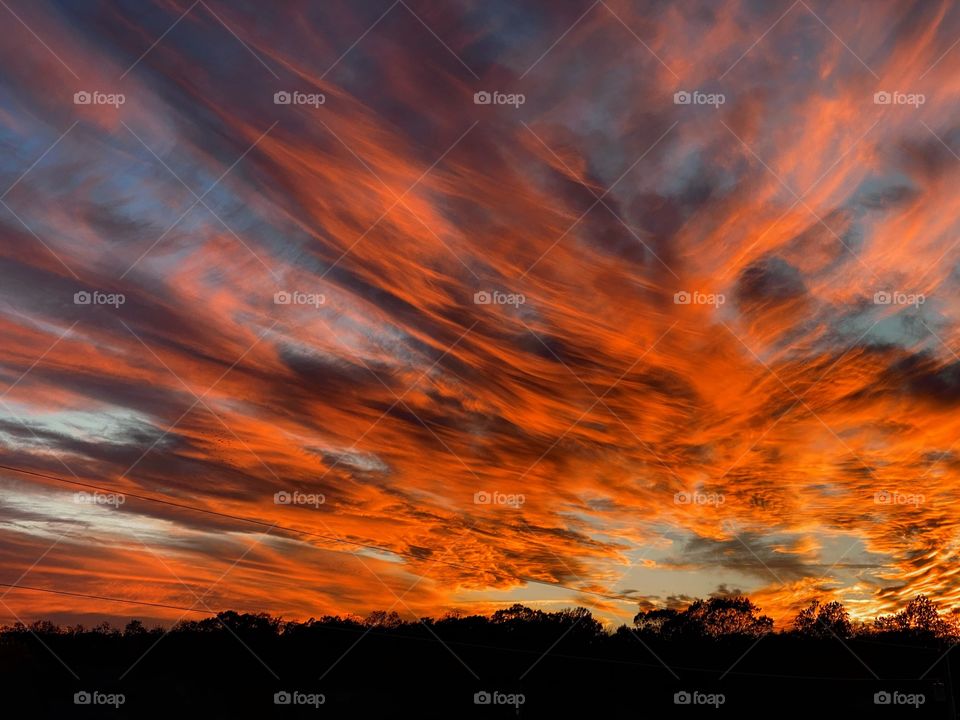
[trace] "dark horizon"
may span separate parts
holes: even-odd
[[[104,717],[165,717],[177,698],[156,698],[157,688],[177,684],[195,712],[258,712],[262,714],[324,712],[325,716],[354,717],[361,711],[404,711],[420,717],[489,717],[492,711],[528,717],[552,717],[560,710],[606,711],[610,717],[629,716],[639,699],[645,712],[710,712],[712,717],[755,717],[760,708],[777,709],[778,716],[792,717],[815,710],[827,691],[833,711],[883,717],[953,717],[960,688],[953,687],[950,651],[960,637],[960,625],[952,615],[941,617],[929,599],[918,597],[899,613],[877,621],[872,628],[856,627],[840,603],[811,603],[788,631],[772,632],[772,620],[745,598],[713,598],[696,602],[681,612],[659,609],[638,613],[633,624],[608,632],[584,607],[547,613],[517,604],[486,616],[403,619],[398,613],[381,611],[363,620],[328,616],[305,622],[227,612],[165,630],[132,621],[121,631],[104,627],[83,630],[38,623],[31,628],[0,628],[0,664],[16,657],[12,680],[43,688],[43,700],[26,703],[33,713],[95,712]],[[567,698],[557,690],[578,682],[585,690]],[[416,693],[430,694],[443,704],[423,702]],[[919,663],[926,669],[914,678],[910,669]],[[789,712],[782,708],[784,694],[791,697]],[[200,666],[216,670],[193,673]]]

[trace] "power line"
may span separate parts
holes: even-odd
[[[208,614],[215,615],[214,611],[201,610],[162,603],[138,600],[132,600],[98,595],[29,586],[19,585],[0,582],[0,587],[6,587],[11,589],[50,593],[60,595],[85,598],[136,605],[140,605]]]
[[[232,514],[160,498],[128,492],[121,490],[68,479],[53,475],[1,464],[1,469],[107,493],[114,493],[137,499],[232,520],[302,535],[332,543],[338,543],[399,556],[418,561],[422,561],[426,559],[423,555],[362,542],[333,537],[315,532],[277,524],[254,518]],[[562,583],[538,579],[498,570],[482,570],[495,576],[510,578],[528,583],[563,589],[573,592],[621,602],[635,603],[636,600],[628,597],[573,587]],[[474,573],[479,569],[464,564],[437,559],[430,562]]]

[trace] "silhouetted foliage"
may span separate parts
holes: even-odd
[[[713,597],[706,600],[697,600],[683,611],[667,610],[654,610],[638,613],[634,619],[634,625],[643,631],[667,638],[680,637],[701,637],[742,636],[755,637],[771,632],[773,628],[772,618],[758,614],[760,609],[745,597]]]
[[[935,637],[948,637],[952,632],[951,624],[941,617],[936,605],[924,595],[920,595],[910,601],[905,609],[893,615],[881,616],[874,621],[874,626],[877,632],[904,635],[929,635]]]
[[[821,604],[819,600],[813,600],[808,607],[800,611],[794,621],[794,627],[796,631],[804,635],[821,638],[830,637],[841,638],[850,638],[853,634],[853,628],[848,612],[840,602],[834,601]]]
[[[401,626],[403,624],[403,620],[399,614],[395,611],[390,612],[382,611],[374,611],[364,620],[364,624],[369,627],[394,628]]]
[[[574,713],[608,717],[636,717],[638,695],[646,717],[667,717],[675,714],[674,693],[694,689],[727,693],[728,705],[710,710],[711,717],[753,717],[750,707],[778,708],[788,696],[794,714],[811,715],[828,696],[834,713],[870,717],[874,693],[885,689],[873,676],[905,678],[927,675],[912,685],[898,679],[895,690],[925,692],[926,704],[910,717],[948,716],[952,695],[947,648],[955,623],[940,616],[935,605],[921,595],[897,613],[855,630],[842,603],[813,601],[799,612],[787,632],[773,632],[773,621],[746,597],[717,597],[693,601],[688,607],[648,609],[637,614],[632,625],[608,630],[583,607],[550,612],[516,604],[486,616],[451,613],[439,618],[404,618],[392,610],[371,612],[366,618],[336,615],[291,622],[262,613],[222,612],[213,617],[179,622],[168,630],[131,620],[121,633],[104,623],[89,629],[43,621],[0,629],[0,663],[8,686],[18,688],[7,717],[100,717],[72,704],[73,693],[83,689],[125,693],[125,705],[109,710],[112,718],[168,718],[188,708],[195,717],[289,717],[498,717],[565,717]],[[276,708],[274,694],[294,689],[326,695],[321,715],[313,706]],[[523,708],[474,705],[473,696],[484,689],[525,695]],[[837,637],[848,647],[838,653]]]
[[[668,608],[663,608],[646,611],[642,611],[635,616],[633,620],[634,624],[638,630],[645,634],[661,635],[665,637],[669,636],[671,632],[677,625],[677,617],[679,613],[676,609]]]
[[[129,622],[125,627],[124,632],[125,636],[136,636],[145,634],[147,631],[143,624],[140,620],[134,619]]]

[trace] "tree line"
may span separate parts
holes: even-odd
[[[746,596],[720,596],[694,600],[684,608],[655,608],[637,612],[631,626],[623,625],[610,631],[584,607],[547,611],[531,608],[518,603],[487,615],[464,615],[453,611],[437,619],[429,617],[405,619],[395,611],[374,611],[365,617],[328,615],[303,621],[287,621],[266,613],[241,613],[225,611],[201,620],[180,620],[168,630],[158,626],[148,629],[141,620],[133,619],[121,629],[104,622],[88,628],[81,624],[61,626],[45,619],[25,625],[21,622],[0,627],[0,634],[78,635],[88,633],[112,637],[138,637],[150,634],[185,634],[221,631],[226,627],[254,634],[293,637],[324,627],[363,631],[399,632],[423,626],[462,631],[500,630],[506,638],[519,633],[571,629],[576,638],[598,638],[630,632],[662,639],[703,639],[729,637],[757,637],[771,633],[819,638],[848,638],[898,635],[918,638],[960,640],[960,607],[943,613],[930,598],[918,594],[900,612],[878,616],[872,622],[854,621],[842,602],[813,599],[799,611],[788,625],[775,632],[773,620]]]
[[[928,597],[917,596],[897,612],[859,622],[836,600],[811,600],[781,626],[747,597],[701,598],[679,608],[642,608],[630,622],[611,628],[583,606],[551,611],[515,604],[488,614],[449,613],[439,617],[405,618],[393,610],[379,610],[364,617],[332,614],[293,622],[265,613],[221,612],[212,616],[152,628],[137,618],[117,627],[104,623],[88,627],[43,621],[0,627],[0,668],[8,689],[4,708],[11,717],[106,717],[98,698],[124,699],[108,711],[114,720],[166,718],[184,711],[211,717],[320,717],[315,704],[297,705],[297,698],[322,699],[322,717],[408,716],[422,718],[565,717],[577,714],[635,718],[639,707],[650,717],[674,717],[686,698],[695,712],[699,698],[715,699],[709,717],[781,717],[785,701],[796,717],[823,712],[873,718],[884,698],[923,698],[923,704],[909,711],[912,718],[949,716],[960,703],[960,690],[954,686],[951,647],[960,636],[957,612],[942,611]],[[523,703],[497,705],[497,699],[523,697]]]

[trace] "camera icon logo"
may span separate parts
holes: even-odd
[[[490,92],[484,91],[479,91],[474,94],[474,103],[478,105],[487,105],[491,104],[492,100],[492,96]]]
[[[473,298],[475,304],[483,305],[487,305],[491,304],[492,300],[492,296],[490,292],[484,291],[480,291],[475,293]]]
[[[690,504],[692,499],[691,495],[690,493],[681,491],[674,494],[674,500],[675,504],[682,505]]]
[[[292,293],[285,291],[279,291],[274,294],[274,303],[280,305],[287,305],[291,304],[292,298]]]
[[[892,703],[892,697],[890,693],[886,691],[880,691],[874,694],[874,704],[881,705],[888,705]]]
[[[687,305],[691,303],[691,294],[686,291],[680,291],[674,294],[674,303],[680,305]]]
[[[473,496],[475,504],[484,505],[489,505],[492,501],[492,497],[490,493],[485,491],[477,491]]]
[[[75,693],[73,698],[74,704],[81,705],[88,705],[92,703],[92,696],[90,692],[84,691],[80,691]]]
[[[492,697],[490,693],[486,691],[481,691],[474,694],[474,704],[479,705],[488,705],[492,703]]]
[[[274,694],[274,704],[279,705],[288,705],[292,703],[292,696],[289,692],[285,691],[280,691]]]
[[[274,104],[281,105],[287,105],[291,104],[292,100],[292,96],[290,92],[284,91],[279,91],[274,94],[273,98]]]
[[[84,291],[79,291],[74,294],[74,304],[81,305],[87,305],[91,304],[92,298],[91,293]]]
[[[293,501],[293,497],[291,493],[287,491],[279,491],[274,494],[274,503],[280,505],[290,505]]]
[[[874,103],[880,105],[887,105],[891,104],[892,98],[891,93],[884,91],[879,91],[874,94]]]
[[[884,291],[879,291],[874,294],[874,303],[886,305],[891,304],[892,300],[892,296],[890,292]]]
[[[692,97],[690,92],[681,90],[674,93],[673,100],[674,98],[674,104],[681,105],[687,105],[691,103]]]
[[[86,91],[80,91],[73,94],[75,95],[73,97],[74,104],[81,105],[87,105],[91,104],[92,100],[92,94]]]
[[[674,704],[681,705],[689,705],[692,701],[692,697],[690,693],[686,691],[680,691],[674,694]]]

